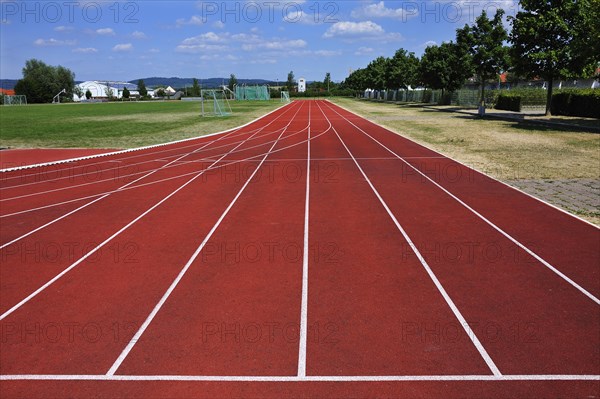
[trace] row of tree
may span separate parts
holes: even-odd
[[[475,78],[481,89],[481,101],[484,102],[484,90],[486,83],[493,79],[497,80],[499,73],[508,72],[514,76],[532,79],[542,79],[548,82],[547,104],[546,113],[550,112],[553,82],[558,79],[593,76],[596,72],[600,58],[600,0],[564,0],[558,1],[520,0],[520,10],[515,17],[508,17],[513,29],[509,33],[503,25],[504,11],[499,9],[491,19],[484,10],[473,25],[467,25],[457,30],[455,41],[427,47],[421,59],[403,49],[398,50],[392,58],[378,57],[365,68],[354,71],[344,82],[344,86],[357,90],[372,89],[376,90],[408,88],[421,85],[433,89],[451,92],[461,88],[469,78]]]

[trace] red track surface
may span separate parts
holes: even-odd
[[[0,393],[2,397],[320,397],[340,396],[469,397],[600,397],[600,230],[325,101],[296,102],[244,127],[221,134],[138,151],[44,167],[1,173],[0,361]]]
[[[0,169],[8,169],[43,163],[47,163],[69,159],[98,155],[116,151],[108,149],[11,149],[0,151]]]

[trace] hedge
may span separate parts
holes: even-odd
[[[596,89],[566,89],[552,95],[551,111],[552,115],[560,115],[586,117],[596,118],[600,119],[600,90]]]
[[[495,109],[511,111],[517,112],[521,112],[522,106],[522,97],[518,95],[506,94],[503,93],[498,96],[496,102]]]

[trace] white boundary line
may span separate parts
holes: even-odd
[[[37,164],[4,169],[0,169],[0,173],[3,173],[23,170],[68,163],[84,160],[94,159],[104,157],[155,148],[196,140],[202,139],[213,136],[234,131],[243,128],[291,104],[289,103],[280,106],[266,114],[255,119],[245,124],[232,129],[213,133],[201,136],[183,139],[170,142],[135,148],[95,155],[75,158]]]
[[[306,371],[307,339],[308,334],[307,330],[308,318],[308,281],[309,233],[309,217],[310,195],[310,181],[311,177],[310,173],[311,161],[311,113],[312,103],[309,103],[308,129],[307,152],[307,170],[305,200],[304,229],[302,281],[301,313],[299,343],[298,370],[298,377],[306,377]]]
[[[600,375],[504,375],[500,376],[488,375],[427,375],[375,376],[307,376],[303,377],[293,376],[200,376],[168,375],[149,375],[145,376],[135,375],[0,375],[0,381],[136,381],[159,382],[163,381],[174,382],[425,382],[434,381],[451,382],[456,381],[467,382],[486,381],[491,382],[514,381],[600,381]]]
[[[595,296],[563,273],[540,256],[485,217],[431,178],[406,161],[400,156],[386,146],[375,138],[370,135],[347,118],[340,114],[335,109],[330,108],[349,123],[369,138],[374,141],[418,173],[452,198],[487,224],[527,253],[543,265],[582,293],[598,305],[600,305],[600,299]]]
[[[115,374],[135,345],[139,340],[178,285],[211,238],[222,222],[236,203],[259,170],[263,164],[265,160],[270,154],[293,121],[295,117],[292,117],[289,123],[279,136],[277,140],[273,143],[269,151],[265,154],[263,159],[236,195],[209,232],[185,265],[159,301],[155,306],[142,325],[131,339],[108,371],[106,375],[111,376]],[[301,105],[294,116],[296,116],[302,107]]]
[[[86,169],[91,167],[106,164],[125,164],[129,167],[138,166],[143,164],[161,162],[168,162],[169,159],[176,158],[180,153],[185,152],[209,141],[202,138],[208,138],[217,137],[214,135],[238,133],[245,127],[243,126],[219,133],[211,135],[201,136],[196,139],[198,143],[170,148],[163,149],[159,151],[151,151],[130,156],[90,163],[76,166],[82,169]],[[95,169],[90,172],[83,171],[78,173],[59,177],[52,177],[42,180],[40,179],[46,175],[58,174],[69,169],[52,169],[36,173],[6,177],[1,179],[2,183],[12,180],[34,177],[39,180],[27,183],[17,184],[0,188],[4,191],[16,188],[21,188],[34,185],[86,176],[89,174],[94,174],[100,171],[105,172],[111,172],[119,169],[121,165],[114,167],[110,167],[99,170]],[[263,131],[265,126],[258,128],[241,132],[241,134],[251,134],[259,130]],[[127,162],[133,159],[138,158],[151,157],[159,157],[140,161]],[[231,145],[236,144],[240,141],[227,144]],[[131,176],[137,173],[130,174],[121,176]],[[288,111],[284,111],[280,116],[284,115]],[[176,154],[168,155],[165,153],[172,153]],[[276,129],[273,133],[279,132]],[[222,148],[225,146],[215,147]],[[137,172],[140,174],[145,172]],[[261,121],[260,119],[254,122]]]
[[[57,275],[28,296],[12,307],[1,315],[0,316],[0,321],[2,320],[21,307],[62,277],[115,238],[134,224],[158,207],[205,173],[209,169],[205,169],[199,172],[195,172],[195,175],[185,183],[158,202],[119,230],[104,241]],[[244,141],[240,143],[229,152],[231,152],[239,147],[260,131],[260,129]],[[218,160],[214,162],[212,166],[219,162],[229,154],[227,153]]]
[[[443,297],[448,305],[474,345],[494,375],[498,377],[502,375],[498,368],[463,316],[458,308],[448,294],[439,280],[407,233],[401,225],[387,204],[378,191],[374,186],[367,175],[354,157],[352,153],[338,133],[334,126],[332,129],[348,153],[354,160],[356,166],[396,226],[415,254],[440,293]]]
[[[28,209],[0,216],[0,220],[6,218],[22,214],[36,211],[53,207],[97,197],[107,194],[111,194],[117,192],[121,192],[131,190],[181,178],[193,175],[197,173],[196,171],[186,173],[165,178],[147,183],[143,183],[138,185],[120,190],[116,190],[100,193],[56,203],[35,208]],[[233,160],[226,164],[220,165],[216,167],[209,167],[206,171],[210,171],[224,167],[230,166],[238,163],[256,160],[258,163],[258,159],[264,155],[263,153],[240,160]],[[279,152],[302,144],[306,141],[302,141],[302,142],[294,144],[276,150],[273,152]],[[271,141],[241,150],[236,152],[241,152],[250,149],[262,147],[272,143]],[[300,133],[303,131],[292,133],[295,135]],[[172,166],[168,168],[174,168]]]
[[[234,133],[234,131],[232,131],[223,135],[216,140],[209,142],[193,151],[182,155],[178,158],[168,163],[157,169],[152,170],[144,175],[131,182],[126,184],[111,192],[107,193],[102,196],[91,201],[57,218],[48,222],[43,225],[32,230],[4,244],[0,245],[0,250],[43,229],[82,210],[103,199],[108,197],[113,194],[123,190],[128,187],[150,176],[159,171],[169,167],[169,165],[173,164],[178,161],[203,149]]]
[[[486,173],[442,153],[434,149],[423,143],[415,141],[411,138],[407,137],[402,134],[380,124],[372,121],[343,106],[329,100],[324,100],[346,111],[388,131],[405,139],[415,143],[427,149],[440,155],[440,157],[430,157],[433,158],[445,158],[453,161],[463,166],[489,178],[511,189],[527,196],[544,204],[593,227],[600,229],[600,226],[597,226],[590,222],[555,205],[533,195],[521,190],[518,188],[510,185]],[[404,157],[404,159],[414,159],[414,157]]]

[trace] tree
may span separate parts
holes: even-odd
[[[155,97],[161,98],[166,96],[165,90],[162,88],[161,88],[157,90],[155,94],[157,96]]]
[[[235,89],[235,87],[238,83],[238,81],[235,74],[231,74],[230,77],[228,85],[229,90],[230,90],[233,92]]]
[[[291,70],[288,74],[286,83],[287,91],[291,93],[293,90],[295,86],[295,78],[293,70],[292,72]]]
[[[81,86],[75,85],[73,89],[73,94],[77,96],[80,99],[85,95],[80,87]]]
[[[368,88],[366,83],[367,77],[367,69],[359,69],[352,72],[345,80],[342,84],[342,87],[350,89],[356,91],[362,91]]]
[[[327,72],[323,83],[323,87],[327,89],[328,93],[330,90],[332,81],[331,80],[331,73]]]
[[[419,60],[413,52],[409,53],[403,49],[399,49],[389,61],[389,71],[387,74],[387,78],[386,87],[391,88],[407,88],[418,83]]]
[[[199,97],[201,94],[201,89],[199,84],[198,79],[194,78],[193,81],[191,92],[191,95],[197,97]]]
[[[109,86],[107,86],[105,90],[106,97],[107,97],[109,101],[110,101],[114,100],[115,96],[114,95],[113,89]]]
[[[466,80],[472,75],[473,71],[471,64],[470,58],[466,51],[454,42],[443,43],[439,46],[436,45],[427,47],[421,59],[419,69],[420,80],[428,87],[435,90],[442,90],[442,96],[445,91],[452,92],[461,88]]]
[[[513,27],[510,37],[512,45],[511,53],[516,72],[531,78],[540,77],[548,82],[546,109],[546,115],[550,115],[554,80],[583,75],[591,76],[600,58],[600,3],[596,0],[566,0],[558,1],[520,0],[520,10],[516,16],[510,19]]]
[[[23,79],[19,80],[15,86],[15,90],[16,94],[27,96],[28,102],[33,103],[45,103],[52,102],[53,97],[65,88],[66,92],[65,96],[68,98],[73,98],[74,82],[75,74],[68,69],[61,66],[55,67],[48,65],[41,61],[36,59],[32,59],[27,61],[22,71],[23,75]]]
[[[504,42],[508,39],[508,35],[503,25],[504,10],[499,9],[492,20],[488,19],[485,9],[472,26],[465,25],[465,27],[457,30],[457,42],[458,46],[462,47],[470,53],[472,57],[472,63],[479,83],[481,88],[481,105],[485,108],[485,85],[487,81],[498,76],[501,72],[506,70],[509,65],[509,60],[508,47],[504,46]]]
[[[139,93],[142,98],[147,98],[148,94],[148,92],[144,82],[141,78],[138,82],[137,87],[137,89]]]
[[[366,81],[368,88],[376,90],[381,90],[385,89],[387,84],[389,81],[388,72],[389,74],[389,59],[384,57],[379,57],[372,61],[367,67],[367,77]]]
[[[85,96],[87,100],[91,99],[92,98],[92,94],[90,90],[88,88],[85,93]]]
[[[127,87],[124,87],[122,97],[125,99],[129,99],[130,97],[130,92]]]

